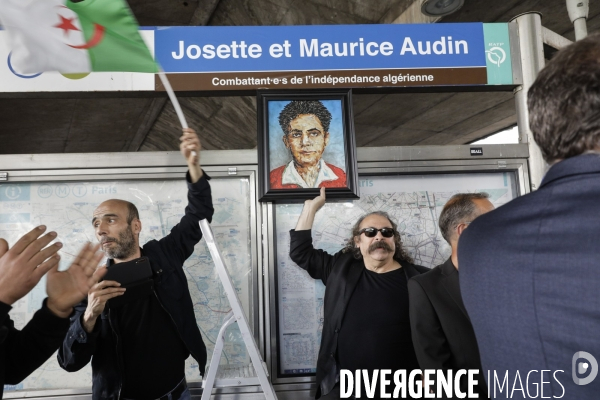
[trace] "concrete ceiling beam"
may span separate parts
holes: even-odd
[[[396,24],[421,23],[434,23],[440,20],[442,17],[432,17],[424,15],[421,11],[422,0],[416,0],[390,23]]]
[[[155,98],[150,100],[141,116],[141,118],[137,123],[138,128],[135,134],[130,141],[126,142],[121,151],[131,152],[135,152],[139,151],[147,136],[166,105],[167,98]]]
[[[208,24],[219,4],[221,0],[200,0],[197,7],[192,16],[189,23],[190,26],[203,26]]]

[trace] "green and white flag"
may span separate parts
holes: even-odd
[[[97,71],[158,72],[158,67],[138,31],[138,24],[128,6],[124,0],[86,0],[74,2],[70,0],[0,0],[0,23],[8,33],[11,47],[10,62],[17,72],[28,74],[49,71],[57,71],[65,73],[81,73]]]

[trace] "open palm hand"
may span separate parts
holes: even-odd
[[[71,313],[72,307],[87,297],[88,292],[93,285],[99,281],[106,272],[106,267],[97,268],[98,264],[102,258],[103,253],[98,251],[100,245],[94,245],[87,243],[80,251],[74,261],[66,271],[58,271],[58,266],[56,266],[48,272],[47,280],[48,308],[59,316],[66,317]]]

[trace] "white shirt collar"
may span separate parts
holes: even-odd
[[[289,184],[294,184],[299,186],[303,188],[310,188],[296,170],[294,166],[293,160],[286,165],[282,177],[282,185]],[[318,188],[321,183],[325,181],[331,181],[339,179],[339,178],[327,165],[321,158],[319,164],[319,173],[316,181],[315,182],[314,188]]]

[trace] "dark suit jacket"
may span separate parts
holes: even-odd
[[[461,297],[459,283],[459,275],[450,258],[445,263],[438,266],[426,273],[414,277],[408,281],[410,316],[413,344],[421,369],[440,369],[444,371],[451,370],[455,372],[460,369],[479,369],[479,384],[475,391],[481,399],[487,398],[487,391],[484,374],[481,368],[480,358],[475,335]],[[468,393],[467,379],[464,375],[461,384],[461,389],[464,393]]]
[[[336,364],[337,338],[347,304],[365,267],[363,260],[357,260],[349,253],[338,253],[331,255],[322,250],[314,249],[312,243],[311,230],[305,230],[299,231],[291,230],[290,257],[299,266],[304,269],[315,279],[321,279],[326,286],[324,298],[324,317],[322,337],[317,364],[316,382],[318,386],[316,396],[317,398],[330,392],[339,379],[339,368]],[[407,280],[414,276],[429,270],[428,268],[407,263],[401,263],[407,276]]]
[[[573,356],[576,352],[583,351],[590,353],[600,362],[600,154],[586,154],[564,160],[551,167],[537,191],[518,198],[501,207],[476,219],[461,236],[459,243],[460,283],[462,295],[477,337],[484,370],[491,369],[503,374],[507,369],[510,374],[509,382],[513,382],[517,369],[522,377],[532,370],[552,370],[544,375],[544,396],[560,397],[565,392],[563,399],[596,400],[600,399],[600,376],[588,385],[576,385],[571,377]],[[551,374],[558,370],[565,371],[556,373],[556,380]]]

